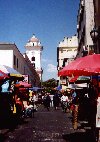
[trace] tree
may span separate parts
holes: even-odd
[[[48,88],[53,88],[57,87],[57,79],[56,81],[53,77],[52,79],[50,79],[46,81],[42,82],[42,86]]]

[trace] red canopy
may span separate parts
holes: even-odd
[[[69,83],[86,83],[90,82],[90,77],[88,76],[75,76],[69,80]]]
[[[80,76],[76,76],[74,77],[69,80],[70,83],[74,83],[78,78]]]
[[[0,69],[0,79],[9,78],[9,76],[2,71]]]
[[[31,88],[32,86],[32,85],[26,82],[22,81],[21,81],[18,83],[26,88]]]
[[[61,76],[68,76],[73,74],[74,75],[82,76],[83,75],[87,76],[92,75],[96,75],[100,74],[100,54],[92,54],[94,55],[90,55],[83,57],[79,58],[73,61],[63,68],[63,69],[59,71],[58,75]]]

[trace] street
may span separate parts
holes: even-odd
[[[66,113],[62,112],[61,108],[59,106],[58,110],[54,110],[54,109],[52,106],[50,109],[50,111],[49,111],[41,105],[38,109],[38,110],[35,114],[34,118],[27,118],[13,130],[11,131],[6,129],[2,130],[1,129],[0,142],[37,142],[84,142],[91,141],[89,133],[85,130],[81,128],[77,130],[75,130],[73,129],[71,119],[72,119],[71,114],[70,112]]]

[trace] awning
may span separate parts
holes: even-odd
[[[28,88],[19,88],[19,91],[24,92],[28,91]]]
[[[9,77],[9,76],[0,70],[0,79],[10,78]]]
[[[19,84],[26,88],[28,88],[32,87],[32,85],[28,83],[23,81],[19,81]]]
[[[57,87],[56,90],[61,90],[62,88],[61,84],[60,86]]]
[[[19,72],[12,68],[8,66],[4,65],[0,65],[0,70],[6,74],[8,74],[13,77],[23,77],[22,74],[19,73]]]
[[[70,81],[69,79],[69,83],[86,83],[90,82],[90,76],[77,76],[73,77]]]
[[[74,76],[78,75],[80,76],[84,75],[87,76],[100,75],[100,54],[92,54],[94,55],[89,55],[87,56],[78,58],[67,65],[61,70],[59,71],[58,75],[61,76],[70,76],[74,75]]]
[[[77,80],[79,76],[76,76],[72,78],[69,80],[69,83],[73,83]]]
[[[87,83],[82,83],[78,84],[70,84],[69,83],[68,88],[73,89],[83,88],[87,88]]]
[[[35,91],[42,90],[44,88],[34,87],[33,88],[29,88],[30,90]]]

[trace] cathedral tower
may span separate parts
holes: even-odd
[[[41,60],[41,56],[43,48],[43,45],[42,47],[41,43],[39,39],[34,36],[36,35],[33,35],[26,44],[25,46],[26,50],[26,54],[34,67],[39,75],[40,76],[40,80],[42,80],[42,73]]]

